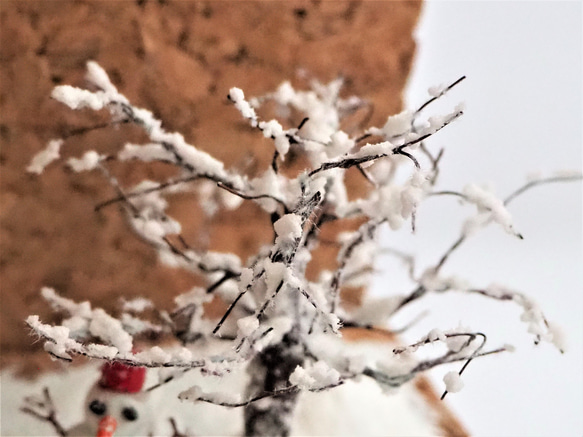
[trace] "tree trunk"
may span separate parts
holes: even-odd
[[[250,365],[251,379],[248,390],[252,393],[272,392],[289,386],[289,378],[297,366],[303,364],[303,358],[302,347],[298,339],[298,331],[294,329],[283,337],[281,342],[267,348],[259,354]],[[244,415],[246,436],[289,436],[298,393],[292,393],[276,397],[271,397],[249,404],[245,409]]]

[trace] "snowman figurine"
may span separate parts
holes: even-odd
[[[84,403],[85,415],[85,420],[67,431],[67,436],[94,436],[98,437],[127,436],[146,436],[151,433],[154,422],[154,410],[149,400],[149,392],[142,391],[146,375],[146,368],[142,367],[129,366],[116,362],[104,364],[101,370],[101,377],[89,392]]]
[[[177,422],[173,417],[165,415],[167,400],[153,394],[163,384],[157,384],[146,390],[143,389],[146,376],[146,367],[127,366],[118,362],[108,362],[102,366],[100,377],[88,393],[83,404],[84,420],[71,428],[66,429],[57,418],[57,411],[47,387],[44,388],[42,396],[27,396],[21,411],[51,424],[59,436],[64,437],[72,436],[95,437],[114,437],[169,435],[176,437],[187,437],[178,428]],[[160,417],[168,419],[160,421]]]

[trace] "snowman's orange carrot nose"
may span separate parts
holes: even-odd
[[[114,433],[117,426],[117,422],[113,417],[109,416],[105,416],[104,418],[100,420],[96,437],[112,437]]]

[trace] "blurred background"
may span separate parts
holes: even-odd
[[[114,81],[136,104],[152,109],[173,130],[235,166],[243,166],[247,159],[270,147],[269,142],[258,142],[256,132],[243,129],[236,110],[228,111],[223,97],[234,84],[253,94],[262,94],[288,78],[304,87],[306,71],[325,82],[341,74],[347,79],[346,93],[369,97],[376,107],[372,124],[380,125],[385,114],[397,112],[401,105],[400,92],[407,81],[406,106],[415,108],[427,99],[427,87],[469,77],[428,112],[445,113],[462,100],[468,105],[464,117],[435,136],[429,144],[436,149],[445,146],[439,189],[461,190],[467,182],[490,183],[502,197],[524,183],[528,173],[540,170],[544,176],[563,169],[581,170],[582,70],[581,2],[426,2],[417,29],[417,48],[412,74],[407,78],[416,43],[410,36],[419,12],[419,2],[177,2],[155,1],[117,2],[28,2],[1,0],[1,87],[2,247],[0,270],[2,277],[2,363],[28,364],[34,374],[49,361],[44,354],[33,361],[33,352],[40,350],[23,329],[22,321],[31,311],[49,317],[50,311],[37,295],[41,285],[53,286],[66,296],[111,308],[119,304],[112,296],[146,294],[160,304],[195,284],[191,278],[158,266],[150,249],[130,236],[115,209],[94,215],[95,200],[109,197],[99,177],[69,175],[55,164],[40,179],[26,174],[24,168],[49,139],[66,135],[71,126],[86,126],[95,121],[84,114],[73,114],[47,98],[53,86],[64,82],[82,86],[86,60],[95,59],[110,72]],[[413,341],[433,328],[452,329],[460,323],[489,334],[489,345],[515,344],[517,352],[475,361],[464,374],[465,390],[446,399],[475,436],[532,436],[581,435],[583,428],[582,211],[580,183],[545,185],[525,194],[510,206],[517,228],[526,237],[522,242],[491,226],[453,255],[443,272],[463,276],[479,287],[496,281],[529,294],[539,301],[548,318],[562,324],[571,346],[563,357],[547,343],[535,348],[515,305],[462,295],[427,296],[398,315],[393,325],[402,326],[428,308],[432,313],[405,335]],[[459,225],[473,210],[445,197],[427,200],[419,210],[416,236],[407,229],[384,234],[386,246],[404,248],[418,256],[418,270],[435,262],[458,235]],[[228,213],[206,227],[191,209],[191,199],[177,198],[172,214],[190,220],[192,242],[201,242],[196,230],[203,228],[212,247],[251,252],[260,244],[253,205],[247,205],[238,224]],[[406,293],[411,289],[401,266],[389,257],[381,257],[373,294]],[[89,147],[104,153],[119,147],[125,137],[118,133],[93,132],[67,141],[66,156],[76,156]],[[119,176],[130,182],[150,172],[131,170]],[[436,369],[431,375],[440,389],[444,373],[453,369]],[[238,144],[237,153],[220,145]],[[13,394],[2,391],[2,397],[11,400]]]
[[[445,146],[438,189],[460,191],[467,182],[489,183],[499,196],[505,196],[524,183],[528,174],[536,171],[551,176],[556,170],[571,169],[582,171],[582,2],[426,2],[417,29],[418,50],[407,92],[407,106],[415,108],[426,100],[428,86],[451,82],[465,74],[468,78],[429,112],[445,113],[461,101],[466,102],[465,116],[438,134],[428,143],[434,151]],[[569,349],[564,356],[548,343],[535,347],[525,324],[519,321],[521,310],[515,304],[455,293],[424,297],[398,316],[393,325],[401,326],[426,309],[431,313],[404,336],[412,342],[435,327],[445,330],[461,324],[488,333],[490,349],[509,342],[517,347],[516,351],[472,362],[463,378],[466,386],[462,392],[448,396],[447,401],[475,436],[557,436],[580,435],[583,431],[583,325],[582,198],[581,183],[544,185],[526,193],[509,206],[516,227],[525,237],[521,242],[493,225],[471,239],[453,255],[444,268],[444,274],[457,274],[481,288],[495,281],[535,297],[549,320],[558,322],[566,332]],[[417,273],[436,261],[458,236],[461,222],[475,210],[447,196],[427,200],[418,211],[417,234],[413,237],[408,228],[384,234],[385,246],[404,248],[418,256]],[[379,258],[379,273],[372,291],[377,295],[412,290],[403,271],[395,273],[398,263],[387,256]],[[436,387],[443,388],[443,374],[460,366],[431,372]]]

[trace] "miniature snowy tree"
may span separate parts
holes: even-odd
[[[473,183],[458,191],[436,191],[442,151],[433,153],[425,141],[463,115],[461,105],[447,115],[421,120],[425,108],[463,80],[429,90],[430,99],[417,109],[390,116],[382,127],[371,127],[351,136],[340,128],[343,118],[366,106],[364,99],[340,97],[341,79],[325,85],[314,82],[312,91],[296,91],[287,81],[271,94],[247,100],[242,90],[233,87],[227,97],[251,127],[274,143],[272,164],[254,179],[225,168],[222,162],[186,142],[180,133],[168,133],[150,111],[135,107],[114,87],[103,68],[89,61],[87,79],[94,90],[85,90],[65,85],[56,87],[51,96],[74,110],[110,111],[113,125],[131,123],[143,129],[150,141],[145,144],[127,144],[113,157],[88,150],[81,158],[69,158],[68,165],[74,172],[100,170],[117,193],[115,197],[98,205],[97,209],[118,203],[134,233],[154,248],[163,263],[201,275],[207,282],[206,288],[196,288],[176,298],[174,312],[157,311],[148,319],[144,310],[153,307],[145,298],[127,302],[119,319],[86,302],[76,303],[47,288],[41,290],[44,298],[67,316],[59,325],[44,324],[37,315],[27,318],[28,326],[45,341],[45,349],[53,358],[69,361],[76,355],[132,366],[176,369],[169,377],[166,373],[157,387],[194,368],[207,375],[220,375],[230,372],[248,372],[246,391],[230,393],[205,393],[198,387],[185,387],[179,398],[185,401],[210,403],[228,407],[244,407],[245,435],[288,435],[298,394],[302,391],[318,392],[333,389],[348,380],[371,378],[388,391],[397,388],[422,372],[443,364],[461,362],[460,370],[445,374],[446,393],[459,391],[464,386],[460,376],[473,359],[511,349],[510,345],[485,350],[486,335],[469,329],[433,330],[411,346],[397,348],[380,363],[349,354],[341,340],[343,326],[387,331],[392,316],[402,308],[430,293],[454,290],[517,303],[524,309],[522,317],[537,342],[548,341],[563,349],[561,332],[526,295],[495,284],[481,289],[455,277],[445,277],[440,273],[450,254],[480,228],[494,221],[511,235],[521,239],[505,206],[521,193],[538,184],[581,179],[579,174],[562,174],[531,181],[502,200]],[[417,276],[410,270],[417,285],[408,295],[366,300],[359,308],[344,307],[340,298],[340,290],[347,285],[361,285],[363,277],[370,272],[378,246],[376,238],[381,225],[396,229],[409,222],[414,233],[416,212],[425,197],[450,194],[476,207],[478,213],[467,220],[458,238],[436,263]],[[242,201],[254,201],[272,218],[273,242],[245,261],[230,253],[201,252],[189,246],[181,236],[181,225],[166,213],[168,195],[179,190],[205,191],[205,198],[219,199],[221,205],[204,205],[209,215],[221,208],[236,209]],[[359,229],[338,235],[339,252],[336,271],[322,271],[316,280],[308,280],[305,272],[315,248],[321,243],[320,230],[327,222],[360,219]],[[161,182],[145,180],[133,187],[122,187],[109,169],[110,160],[130,164],[135,161],[166,163],[179,169],[181,175]],[[285,120],[262,120],[256,111],[266,102],[273,102],[281,114],[292,109],[305,117],[298,126],[284,126]],[[365,197],[350,201],[345,184],[346,169],[357,168],[371,188]],[[27,171],[41,174],[45,166],[59,158],[63,140],[53,140],[32,162]],[[135,349],[135,338],[146,332],[165,333],[180,344]],[[291,150],[305,156],[308,168],[294,176],[280,170],[281,164]],[[216,321],[204,312],[204,305],[218,295],[228,308]],[[443,343],[441,355],[420,358],[416,349],[432,343]]]

